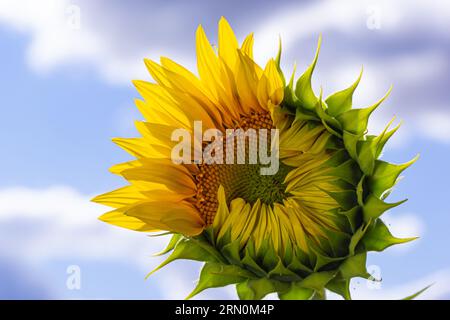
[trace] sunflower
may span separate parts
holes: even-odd
[[[217,49],[210,44],[201,25],[196,31],[196,42],[198,76],[168,58],[162,57],[159,64],[145,59],[145,64],[156,83],[133,81],[143,100],[136,100],[136,105],[146,120],[135,123],[142,137],[136,138],[117,138],[112,140],[137,159],[114,166],[110,170],[128,180],[129,185],[97,197],[92,201],[112,207],[112,211],[100,216],[101,220],[114,225],[138,231],[171,233],[173,238],[161,254],[172,253],[156,270],[177,259],[191,259],[205,262],[197,285],[189,298],[207,288],[236,284],[239,297],[245,299],[259,299],[275,291],[281,299],[324,298],[325,288],[350,299],[349,282],[352,277],[370,277],[365,268],[367,251],[381,251],[392,245],[413,240],[394,238],[380,217],[383,212],[402,203],[388,203],[384,201],[403,170],[416,160],[398,165],[382,161],[379,157],[385,144],[399,127],[389,130],[392,120],[379,136],[367,134],[368,118],[387,96],[367,108],[352,109],[352,96],[362,75],[349,87],[324,99],[312,90],[311,79],[318,57],[320,41],[313,62],[294,84],[295,71],[287,83],[280,68],[281,46],[278,55],[261,67],[253,60],[253,34],[248,35],[240,46],[227,20],[220,18]],[[277,130],[279,170],[269,176],[261,174],[264,163],[207,163],[203,162],[177,163],[173,161],[173,151],[179,142],[173,140],[173,132],[181,128],[194,137],[194,145],[187,148],[195,153],[205,151],[206,144],[196,139],[195,123],[200,121],[203,130],[216,129],[225,135],[230,130]],[[234,157],[233,148],[224,152]]]

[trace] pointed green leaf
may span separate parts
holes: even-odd
[[[345,279],[350,279],[354,277],[360,277],[367,278],[371,275],[367,272],[366,265],[366,253],[364,252],[350,257],[344,261],[341,265],[339,269],[341,277]]]
[[[313,273],[297,284],[300,286],[306,288],[312,289],[321,292],[325,287],[336,274],[336,272],[334,271],[324,271],[322,272],[317,272]]]
[[[395,115],[389,122],[379,136],[378,136],[373,139],[376,146],[375,158],[379,157],[386,143],[390,138],[399,128],[401,124],[400,122],[396,127],[389,131],[388,130],[390,126],[391,126],[395,119]]]
[[[309,111],[300,106],[299,105],[296,109],[295,120],[298,121],[306,121],[311,120],[316,121],[320,121],[320,120],[316,114],[311,111]]]
[[[287,290],[289,284],[275,281],[264,278],[259,279],[249,279],[236,285],[237,292],[240,299],[245,300],[259,300],[263,298],[268,294],[280,290]]]
[[[279,258],[275,251],[274,247],[271,244],[270,238],[265,238],[262,243],[261,248],[259,248],[257,255],[258,257],[262,257],[262,264],[265,269],[269,271],[276,267],[277,263],[278,265]]]
[[[250,253],[246,252],[241,262],[246,268],[247,269],[259,276],[261,277],[265,277],[267,276],[267,272],[259,266],[249,254]]]
[[[288,269],[291,270],[302,277],[304,277],[312,273],[313,271],[312,269],[302,263],[299,258],[298,259],[296,255],[294,255],[294,257],[290,264],[288,265]]]
[[[376,138],[378,139],[376,139],[378,143],[377,145],[376,158],[378,158],[381,154],[384,147],[387,142],[400,127],[401,125],[401,123],[396,126],[396,127],[389,131],[385,132],[381,135]]]
[[[326,193],[336,201],[340,206],[343,210],[349,210],[357,205],[357,196],[355,191],[353,190],[335,191],[337,192],[328,191],[324,189],[318,187],[318,188]]]
[[[296,86],[295,93],[300,102],[302,107],[308,110],[314,110],[315,106],[317,102],[317,98],[314,93],[312,88],[311,81],[312,75],[317,62],[318,57],[322,39],[320,35],[316,52],[314,59],[312,63],[297,81]]]
[[[369,139],[362,141],[358,141],[357,145],[358,153],[358,163],[360,167],[364,174],[369,176],[373,174],[375,164],[377,148],[378,144],[376,140]]]
[[[180,234],[174,234],[171,238],[171,239],[165,249],[158,253],[155,253],[154,256],[160,256],[165,254],[173,250],[178,242],[183,236]]]
[[[268,274],[269,278],[272,278],[283,281],[290,281],[288,282],[294,281],[298,281],[302,279],[296,274],[292,271],[285,267],[280,258],[277,264]]]
[[[343,215],[346,216],[351,228],[351,230],[353,233],[358,229],[361,224],[362,220],[361,208],[358,206],[356,206],[346,211],[339,210],[338,213]]]
[[[339,230],[343,230],[340,228],[338,230],[334,230],[324,229],[324,233],[326,234],[326,238],[331,248],[332,252],[332,256],[333,262],[339,261],[343,259],[348,253],[348,248],[351,238],[352,237],[348,234]]]
[[[365,201],[366,201],[363,207],[363,213],[364,221],[368,221],[371,219],[375,219],[382,215],[384,212],[401,204],[407,201],[407,199],[393,203],[387,203],[382,200],[381,200],[372,194],[370,194]]]
[[[221,252],[227,259],[231,264],[240,265],[241,265],[241,258],[239,253],[240,245],[240,239],[237,239],[233,241],[224,246],[221,250]]]
[[[393,245],[404,243],[417,239],[416,237],[410,238],[402,238],[404,239],[394,237],[390,232],[388,228],[381,219],[376,219],[370,227],[364,236],[361,240],[364,246],[367,251],[382,251],[389,247]]]
[[[350,159],[345,162],[331,170],[330,174],[334,176],[338,177],[346,181],[355,186],[357,185],[361,178],[361,172],[358,165],[353,159]]]
[[[286,292],[278,293],[278,296],[280,300],[307,300],[311,299],[314,294],[315,290],[306,288],[299,286],[297,283],[293,282],[290,285],[290,287]]]
[[[365,183],[366,177],[367,176],[363,175],[357,185],[356,192],[358,205],[362,207],[364,204],[364,200],[367,192],[365,187]]]
[[[338,121],[333,117],[328,114],[325,110],[325,106],[322,102],[322,97],[323,91],[321,87],[319,98],[315,106],[315,110],[317,114],[321,120],[323,125],[326,127],[329,132],[339,137],[343,137],[340,133],[341,129],[341,125],[339,121]]]
[[[163,267],[172,262],[179,259],[184,259],[200,261],[219,261],[216,257],[209,252],[203,248],[197,243],[191,239],[187,238],[182,238],[176,245],[169,257],[147,275],[146,278]]]
[[[348,88],[330,95],[325,101],[328,107],[328,114],[334,117],[338,115],[351,109],[352,105],[352,100],[353,94],[359,83],[361,79],[363,71],[363,68],[361,68],[361,71],[356,81]]]
[[[351,296],[349,288],[350,283],[350,279],[346,279],[341,277],[342,276],[337,276],[331,280],[326,286],[327,289],[341,296],[346,300],[351,300]]]
[[[368,120],[371,114],[387,97],[390,94],[392,87],[391,87],[386,94],[386,95],[373,105],[369,107],[362,109],[352,109],[340,114],[336,118],[341,124],[344,130],[356,135],[364,133],[367,130]]]
[[[364,134],[354,134],[345,130],[343,132],[343,139],[344,145],[348,153],[354,160],[358,160],[358,156],[357,147],[358,142]]]
[[[353,235],[350,242],[349,247],[349,254],[353,256],[355,254],[356,248],[358,244],[361,240],[369,227],[369,223],[361,225],[361,226]]]
[[[403,171],[413,164],[418,158],[418,155],[410,161],[403,164],[392,164],[384,161],[376,160],[374,172],[372,176],[368,177],[368,184],[373,194],[378,197],[381,198],[384,192],[390,189],[394,186],[397,181],[397,179],[401,173]]]
[[[403,300],[413,300],[420,295],[425,291],[430,288],[433,284],[431,284],[429,285],[415,293],[409,296],[402,299]]]
[[[282,44],[281,37],[279,37],[279,46],[277,54],[275,59],[276,65],[283,82],[283,85],[285,85],[285,78],[283,73],[281,69],[281,62],[282,48]]]
[[[218,287],[222,287],[231,284],[239,283],[249,279],[256,278],[252,273],[241,268],[237,266],[231,265],[226,265],[218,263],[212,262],[207,262],[203,267],[201,271],[198,283],[195,289],[185,299],[189,299],[204,290],[210,288]]]

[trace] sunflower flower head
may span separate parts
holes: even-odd
[[[114,208],[99,219],[124,228],[147,232],[165,231],[173,235],[163,254],[171,254],[153,272],[177,259],[190,259],[204,262],[198,283],[190,297],[208,288],[235,284],[240,299],[260,299],[269,293],[277,293],[281,299],[300,299],[323,298],[325,288],[350,299],[349,282],[352,277],[369,277],[366,267],[367,251],[381,251],[390,246],[412,240],[395,238],[380,218],[385,211],[404,202],[390,203],[384,202],[402,172],[417,159],[401,164],[392,164],[379,159],[383,147],[398,128],[389,129],[393,121],[377,136],[366,134],[369,117],[388,95],[367,108],[352,108],[352,96],[362,75],[349,87],[324,99],[312,90],[311,79],[318,57],[320,41],[313,62],[296,81],[294,73],[287,83],[280,67],[281,51],[262,68],[253,60],[253,34],[248,35],[240,46],[228,22],[223,18],[219,21],[218,48],[212,47],[201,26],[196,31],[196,42],[198,76],[168,58],[161,58],[160,63],[144,60],[155,83],[135,80],[134,85],[144,99],[135,101],[145,120],[135,124],[142,137],[136,138],[118,138],[113,141],[137,159],[114,166],[111,171],[127,180],[130,185],[94,198],[95,202]],[[262,148],[262,141],[268,141],[267,151],[253,156],[249,151],[251,145]],[[234,144],[236,132],[245,133],[243,143]],[[174,160],[174,153],[178,155],[193,162]],[[205,155],[218,159],[224,161],[205,161]]]

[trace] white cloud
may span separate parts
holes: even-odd
[[[55,186],[43,189],[35,189],[20,187],[0,189],[0,226],[4,229],[0,237],[15,237],[14,242],[9,241],[1,241],[0,247],[3,253],[20,254],[22,258],[35,262],[61,257],[118,258],[133,259],[136,264],[148,265],[149,261],[147,257],[153,252],[157,252],[162,246],[165,239],[157,237],[151,242],[143,234],[131,232],[107,225],[96,219],[99,215],[109,209],[90,202],[90,197],[82,194],[72,188],[65,186]],[[14,230],[6,228],[9,224],[14,225]],[[32,224],[40,227],[29,229]],[[7,244],[13,242],[14,246]]]
[[[96,218],[108,208],[90,202],[91,196],[85,195],[70,187],[64,186],[56,186],[43,189],[19,187],[0,189],[0,254],[3,258],[9,258],[25,268],[29,268],[30,273],[36,268],[45,268],[46,264],[54,260],[63,259],[77,265],[78,261],[125,261],[135,266],[141,273],[143,281],[146,274],[160,263],[165,257],[151,257],[152,254],[161,251],[169,240],[166,236],[150,238],[143,234],[105,224]],[[194,282],[198,276],[198,270],[201,264],[194,262],[175,262],[152,276],[148,281],[148,286],[154,286],[159,289],[161,297],[166,299],[183,298],[194,288]],[[217,291],[212,295],[221,298],[231,298],[236,295],[232,290]],[[199,294],[198,298],[211,298],[211,293]],[[168,290],[168,288],[177,288],[177,290]]]
[[[447,111],[445,108],[440,109],[445,111],[435,111],[431,110],[427,112],[422,112],[418,114],[416,124],[427,137],[432,139],[446,144],[450,143],[450,107],[447,107]]]
[[[114,4],[105,4],[102,8],[90,6],[88,2],[78,1],[75,6],[68,0],[3,0],[0,4],[0,23],[31,36],[30,43],[27,50],[27,58],[30,65],[37,71],[50,71],[61,65],[71,65],[79,63],[85,63],[94,67],[108,81],[128,84],[131,79],[147,76],[142,63],[143,56],[156,58],[160,55],[168,55],[191,67],[195,66],[195,57],[186,57],[186,53],[169,46],[164,46],[156,39],[150,43],[144,36],[148,33],[159,34],[162,30],[146,30],[146,24],[142,22],[143,29],[136,29],[114,34],[114,27],[118,21],[113,21],[114,15],[104,15],[114,10]],[[331,0],[298,5],[289,5],[271,13],[256,30],[255,56],[262,62],[275,54],[278,38],[281,34],[285,52],[293,49],[297,42],[327,30],[331,30],[345,34],[356,35],[367,29],[366,24],[371,14],[369,9],[375,6],[372,1],[351,0],[338,2]],[[377,32],[397,35],[411,31],[411,27],[418,27],[446,36],[445,30],[449,27],[448,3],[443,1],[416,1],[413,6],[407,0],[392,2],[394,1],[378,1],[376,7],[380,9],[381,28]],[[166,7],[155,4],[153,9],[158,11],[161,19],[171,19],[175,25],[180,22],[178,11],[183,8],[183,4],[166,5]],[[121,51],[127,45],[129,37],[142,37],[143,41],[133,50]],[[186,36],[184,28],[173,28],[170,35],[177,38]],[[139,6],[130,6],[130,10],[139,10]],[[188,34],[194,39],[193,30]],[[409,72],[413,72],[414,68],[408,68]]]
[[[350,0],[338,1],[331,0],[317,2],[307,5],[294,5],[284,8],[281,12],[276,12],[262,22],[256,32],[258,36],[255,49],[256,58],[265,60],[277,53],[273,45],[281,34],[284,48],[288,51],[297,42],[326,31],[331,30],[342,33],[355,35],[368,29],[367,22],[376,11],[380,20],[380,28],[376,30],[385,34],[401,34],[420,27],[424,30],[430,30],[448,38],[446,31],[450,24],[450,16],[449,3],[445,1],[435,1],[431,3],[425,0],[416,1],[412,4],[406,0],[394,1],[384,0],[375,2],[368,0]]]
[[[81,64],[93,67],[108,83],[129,84],[132,79],[148,78],[143,62],[144,57],[156,58],[162,53],[168,53],[172,52],[174,57],[182,58],[170,48],[160,48],[149,43],[143,43],[141,47],[136,50],[129,50],[125,56],[113,48],[127,43],[127,39],[110,37],[111,35],[101,31],[103,29],[93,27],[93,22],[100,20],[98,16],[93,16],[88,23],[87,16],[94,13],[89,7],[88,2],[81,5],[74,5],[68,0],[43,0],[39,1],[27,0],[2,0],[0,4],[0,23],[31,37],[26,54],[27,62],[33,70],[42,73],[50,72],[61,66],[76,66]],[[99,11],[94,15],[101,15],[105,12]]]

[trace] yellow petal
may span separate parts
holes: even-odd
[[[137,218],[156,229],[164,230],[181,233],[190,236],[197,235],[203,231],[204,223],[197,209],[187,202],[179,202],[175,203],[171,202],[143,202],[129,208],[125,211],[125,215]]]
[[[110,224],[120,227],[125,228],[132,230],[146,232],[155,232],[161,230],[155,228],[139,219],[134,217],[124,215],[123,209],[118,209],[113,211],[108,212],[99,217],[99,220],[103,221]]]
[[[251,59],[253,59],[253,51],[254,37],[253,33],[252,33],[248,35],[243,42],[243,43],[241,47],[241,51]]]
[[[165,121],[160,123],[162,124],[170,125],[178,128],[182,127],[186,128],[193,125],[187,115],[179,108],[179,104],[171,98],[166,89],[158,85],[143,81],[133,81],[134,84],[141,96],[146,100],[146,107],[141,106],[143,110],[142,112],[144,116],[149,122],[158,123],[153,117],[159,114]],[[147,113],[145,108],[151,109]]]
[[[228,230],[231,231],[231,239],[232,241],[236,239],[237,238],[236,234],[237,230],[236,230],[235,226],[239,220],[239,219],[242,215],[241,212],[244,208],[245,204],[246,204],[244,200],[240,198],[235,198],[237,199],[232,200],[231,205],[230,203],[229,215],[228,215],[220,228],[220,231],[217,236],[217,240],[220,241],[221,238],[226,234]]]
[[[139,167],[128,169],[121,172],[121,175],[133,183],[137,183],[141,181],[146,182],[152,182],[165,185],[171,191],[187,195],[192,195],[196,194],[196,185],[189,171],[184,166],[173,164],[170,159],[141,159],[140,161],[143,165]]]
[[[224,223],[228,217],[230,213],[229,210],[226,200],[225,191],[222,185],[220,185],[218,189],[218,195],[217,193],[218,201],[218,207],[212,226],[213,224],[213,229],[218,233],[219,233]]]
[[[161,157],[165,153],[160,153],[158,149],[149,144],[147,140],[142,138],[113,138],[112,141],[129,153],[134,156],[138,158],[153,157]]]
[[[144,200],[146,197],[141,193],[133,186],[126,186],[104,194],[94,197],[91,201],[108,206],[115,208],[119,208]]]
[[[268,104],[269,100],[273,105],[278,105],[282,102],[284,93],[284,87],[282,79],[280,75],[275,61],[272,58],[267,64],[264,71],[262,76],[258,84],[257,94],[260,105],[268,109]]]
[[[211,94],[215,96],[217,100],[219,96],[218,91],[219,83],[218,85],[217,80],[221,78],[220,72],[220,68],[218,58],[215,53],[211,46],[201,25],[197,28],[196,36],[196,40],[197,62],[198,71],[203,84],[205,85]]]
[[[261,207],[261,203],[260,199],[257,199],[257,200],[253,205],[249,214],[248,215],[249,218],[246,222],[245,228],[243,228],[243,232],[241,236],[241,243],[246,243],[249,239],[256,231],[257,225],[259,222],[259,214]]]
[[[219,32],[218,36],[219,48],[219,57],[221,57],[230,68],[231,70],[235,70],[235,65],[237,61],[237,56],[238,42],[234,33],[232,29],[227,21],[224,17],[221,17],[219,24]]]
[[[173,87],[197,100],[197,101],[206,111],[218,126],[222,126],[222,118],[221,111],[223,114],[223,108],[214,97],[204,87],[200,80],[193,74],[182,66],[167,58],[162,57],[161,62],[165,69],[166,74]]]
[[[236,75],[236,84],[241,104],[245,112],[249,113],[253,110],[261,110],[257,97],[257,89],[259,78],[256,64],[249,58],[238,51],[239,60],[239,64],[238,71]]]

